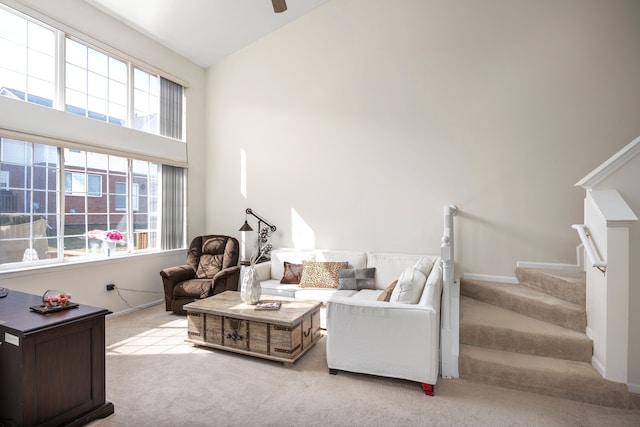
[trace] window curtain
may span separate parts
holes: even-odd
[[[160,134],[178,140],[182,140],[182,122],[183,86],[161,77],[160,80],[161,84],[160,97]]]
[[[186,246],[185,239],[185,226],[186,222],[185,201],[185,172],[184,168],[177,167],[166,165],[162,165],[162,186],[163,190],[162,205],[161,243],[162,249],[178,249]]]

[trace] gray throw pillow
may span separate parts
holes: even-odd
[[[338,290],[352,290],[371,289],[375,289],[375,268],[365,268],[361,269],[340,269],[338,272]]]

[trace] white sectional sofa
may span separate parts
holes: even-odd
[[[260,278],[262,295],[276,295],[288,297],[319,301],[323,303],[321,311],[321,327],[326,330],[326,302],[333,297],[352,297],[358,299],[376,299],[389,285],[400,277],[405,268],[414,266],[418,260],[425,259],[430,265],[439,257],[432,255],[424,255],[392,253],[313,249],[315,250],[277,249],[271,252],[271,262],[256,264],[256,269]],[[284,263],[300,264],[304,261],[336,262],[347,261],[349,269],[375,268],[375,290],[341,290],[334,288],[305,287],[295,284],[282,284],[281,281],[283,277],[285,268]]]
[[[278,249],[271,252],[271,262],[256,265],[261,282],[262,294],[275,295],[322,301],[321,327],[327,329],[327,361],[330,372],[334,374],[341,370],[403,379],[420,382],[426,394],[432,395],[439,374],[440,310],[443,281],[441,258],[436,255],[424,255],[328,250],[310,250]],[[372,287],[368,281],[368,289],[350,289],[302,287],[298,284],[281,284],[285,270],[285,262],[299,264],[309,260],[324,262],[347,262],[347,269],[376,269]],[[386,302],[378,299],[381,295],[396,279],[398,283]]]

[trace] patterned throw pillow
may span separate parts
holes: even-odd
[[[378,297],[377,300],[380,301],[389,302],[393,291],[398,282],[398,280],[396,280],[390,284]]]
[[[299,286],[302,288],[338,288],[339,281],[338,272],[341,268],[346,268],[349,262],[329,262],[303,261],[303,268]]]
[[[360,269],[340,269],[338,273],[339,277],[339,281],[338,290],[352,290],[371,289],[375,289],[375,268],[362,268]]]
[[[283,264],[284,266],[284,273],[281,279],[280,284],[299,284],[301,279],[303,268],[303,264],[296,264],[285,261]]]

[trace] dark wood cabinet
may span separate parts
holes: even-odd
[[[42,304],[41,297],[11,290],[6,298],[0,298],[0,426],[40,426],[83,425],[95,419],[106,417],[114,412],[113,404],[106,401],[105,390],[105,316],[110,312],[105,309],[83,305],[70,309],[47,314],[41,314],[31,311],[29,307]]]

